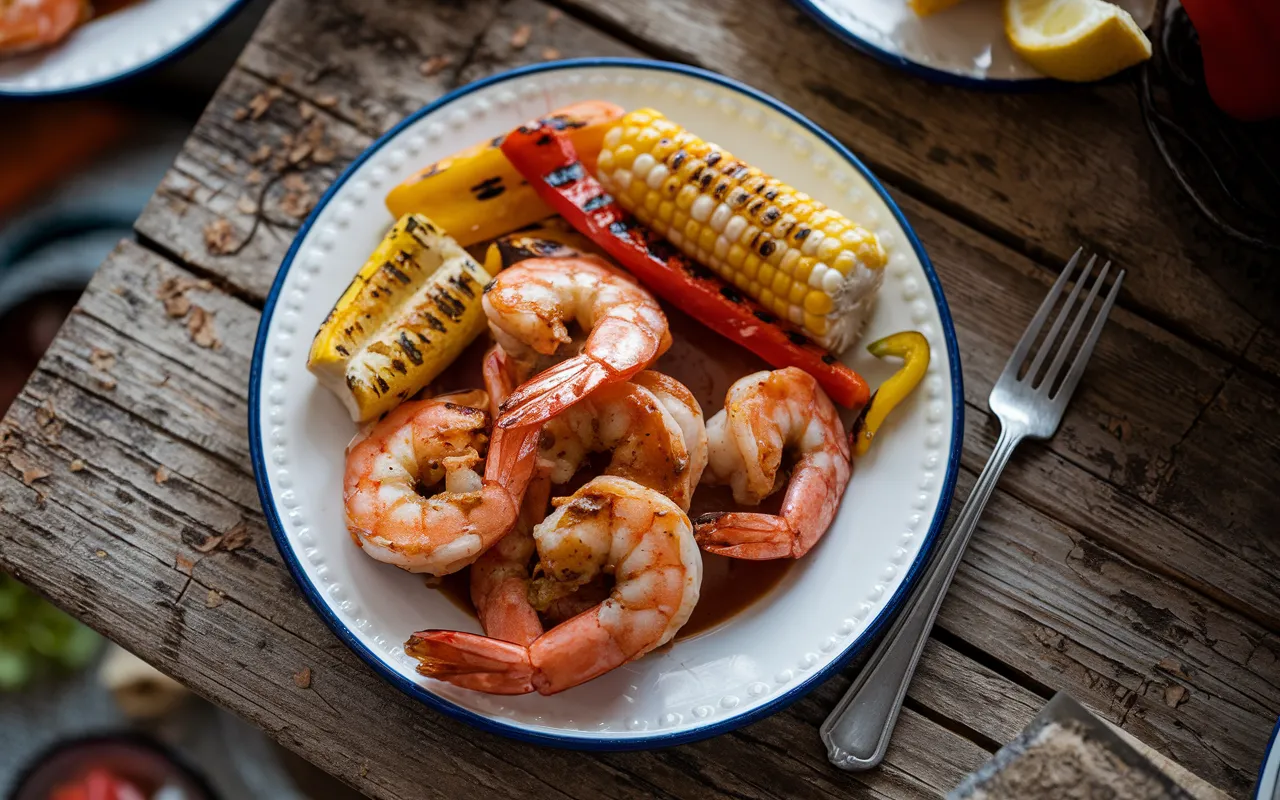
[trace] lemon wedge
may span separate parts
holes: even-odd
[[[1127,11],[1104,0],[1004,0],[1004,12],[1006,33],[1016,52],[1032,66],[1049,76],[1060,80],[1082,82],[1099,80],[1149,58],[1152,53],[1151,43]]]

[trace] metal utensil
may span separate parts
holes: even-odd
[[[1002,423],[998,441],[951,532],[913,594],[856,680],[819,729],[832,764],[856,772],[873,768],[883,759],[906,691],[938,611],[977,522],[1016,446],[1025,438],[1048,439],[1057,430],[1067,404],[1078,383],[1120,289],[1125,273],[1121,269],[1064,377],[1058,379],[1112,266],[1109,260],[1096,277],[1083,304],[1076,309],[1077,300],[1092,273],[1097,257],[1090,258],[1026,369],[1022,369],[1065,287],[1072,279],[1083,251],[1075,252],[1024,333],[989,396],[989,406]],[[1071,323],[1060,343],[1058,337],[1068,319]]]

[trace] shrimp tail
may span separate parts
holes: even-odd
[[[512,430],[495,428],[486,460],[484,477],[485,483],[505,487],[514,498],[522,499],[537,465],[537,453],[541,430],[540,426],[535,425]]]
[[[606,365],[585,354],[567,360],[546,370],[514,390],[501,406],[502,413],[495,426],[504,429],[543,423],[591,392],[611,380],[625,379],[626,375],[619,376]]]
[[[784,517],[769,514],[740,512],[722,512],[701,515],[695,522],[695,538],[700,548],[708,552],[733,558],[752,560],[765,560],[798,557],[804,553],[799,551],[801,538]]]
[[[533,677],[535,671],[530,658],[528,647],[471,633],[442,630],[424,630],[413,634],[404,645],[405,652],[419,661],[417,668],[419,674],[466,688],[493,694],[516,695],[534,692]]]

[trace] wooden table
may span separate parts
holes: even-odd
[[[139,221],[137,242],[122,242],[99,272],[2,426],[0,565],[199,693],[245,716],[300,753],[374,797],[939,796],[1014,735],[1053,692],[1062,689],[1233,796],[1248,794],[1280,705],[1280,402],[1275,261],[1229,245],[1186,204],[1143,132],[1131,83],[1028,94],[989,94],[924,83],[848,49],[783,0],[663,2],[656,0],[326,0],[278,0],[223,85]],[[645,55],[696,64],[739,78],[795,106],[851,146],[889,186],[928,249],[944,284],[959,331],[968,406],[960,500],[992,447],[997,428],[984,402],[1000,366],[1062,263],[1080,243],[1112,255],[1130,271],[1126,289],[1058,436],[1020,452],[1000,485],[939,617],[883,768],[860,775],[829,767],[815,731],[855,669],[765,721],[711,740],[656,752],[592,755],[536,748],[473,730],[398,694],[341,644],[309,608],[283,566],[260,512],[248,454],[246,388],[259,308],[294,233],[319,194],[374,137],[440,93],[490,73],[539,60],[584,55]]]

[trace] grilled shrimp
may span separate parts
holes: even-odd
[[[774,492],[785,477],[779,474],[785,452],[796,458],[779,515],[744,512],[702,514],[696,521],[698,543],[709,552],[744,559],[798,558],[808,552],[832,523],[851,475],[850,443],[834,406],[812,376],[796,367],[754,373],[735,382],[727,393],[726,406],[706,423],[711,455],[704,482],[731,486],[736,502],[753,506]]]
[[[543,426],[539,452],[539,467],[547,471],[553,483],[566,484],[579,470],[593,451],[613,453],[605,474],[627,478],[666,495],[686,511],[708,460],[707,441],[700,408],[688,389],[675,380],[655,372],[643,371],[628,381],[605,385],[555,416]]]
[[[84,0],[0,0],[0,57],[14,55],[52,45],[62,40],[77,26],[88,19],[91,14],[90,5]]]
[[[426,629],[410,636],[404,651],[419,660],[418,673],[463,687],[494,694],[555,693],[576,686],[643,655],[670,640],[687,621],[698,599],[703,566],[687,515],[669,498],[621,477],[600,476],[587,483],[533,530],[541,564],[556,581],[585,585],[603,573],[613,572],[616,582],[607,600],[540,635],[528,646],[465,632]]]
[[[544,631],[537,611],[529,600],[530,575],[529,565],[536,552],[532,528],[546,516],[551,482],[541,474],[532,479],[526,492],[517,522],[513,528],[472,564],[469,576],[470,596],[483,630],[490,637],[528,646]]]
[[[410,571],[445,575],[469,565],[513,526],[536,463],[537,428],[497,432],[488,443],[488,397],[484,391],[473,391],[406,403],[358,435],[347,448],[344,493],[347,527],[354,540],[372,557]],[[442,482],[443,491],[426,498],[417,489]],[[483,473],[477,470],[487,443],[488,454]]]
[[[659,358],[671,344],[667,321],[656,300],[633,280],[594,255],[575,258],[529,259],[499,273],[484,294],[483,306],[496,340],[503,350],[529,373],[539,357],[551,355],[573,340],[567,323],[575,322],[588,334],[580,353],[546,370],[519,386],[505,401],[497,425],[506,429],[544,422],[600,386],[627,379]]]
[[[564,484],[576,474],[591,452],[613,452],[605,474],[628,478],[667,495],[687,511],[694,490],[707,463],[707,441],[701,410],[691,392],[678,381],[656,372],[643,371],[628,382],[607,385],[548,421],[541,429],[538,474],[527,493],[519,522],[505,537],[471,566],[470,581],[472,600],[487,636],[525,644],[542,632],[537,615],[540,611],[554,617],[581,602],[575,596],[593,597],[577,585],[564,585],[544,576],[530,582],[529,564],[534,551],[531,529],[546,513],[548,483]],[[491,401],[497,404],[513,383],[511,362],[497,346],[486,355],[484,373]],[[596,597],[585,604],[591,607],[601,598]]]

